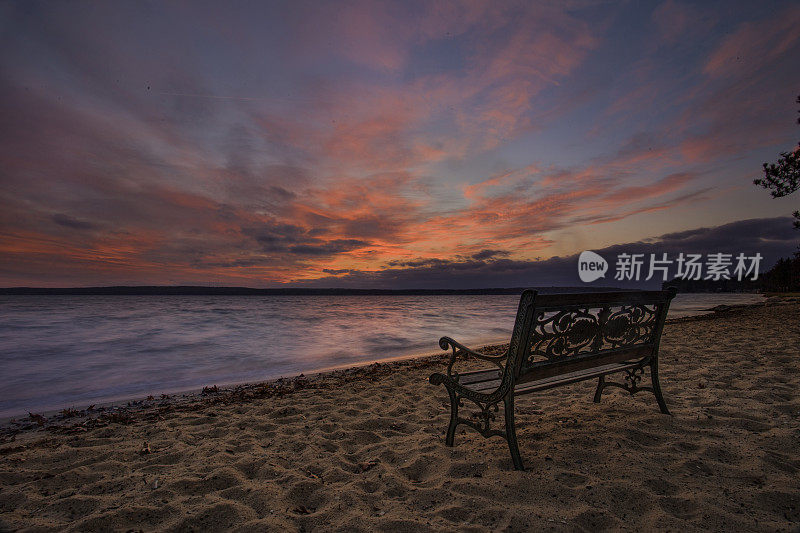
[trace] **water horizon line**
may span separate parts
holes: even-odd
[[[544,293],[557,292],[586,292],[625,291],[634,290],[607,286],[538,286],[471,288],[462,289],[442,288],[379,289],[375,288],[341,288],[331,287],[321,288],[299,287],[260,288],[232,286],[174,285],[116,285],[112,286],[68,287],[8,287],[0,288],[0,295],[201,295],[205,296],[214,295],[306,296],[329,295],[516,295],[527,289],[535,289]]]

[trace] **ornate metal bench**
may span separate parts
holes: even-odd
[[[633,394],[644,389],[653,392],[662,413],[670,414],[662,395],[658,378],[658,356],[659,344],[668,309],[677,289],[671,287],[664,291],[642,291],[538,295],[536,291],[526,290],[522,294],[509,347],[507,353],[495,356],[482,355],[447,337],[442,337],[438,343],[443,350],[453,349],[445,373],[433,373],[429,379],[432,384],[445,386],[450,397],[451,413],[445,443],[452,447],[457,426],[463,424],[473,428],[485,437],[497,435],[507,440],[515,469],[524,470],[518,446],[514,422],[514,398],[519,395],[536,392],[592,378],[599,379],[593,401],[598,403],[605,387],[619,387]],[[493,363],[496,368],[460,373],[452,369],[459,355],[473,357]],[[459,407],[463,406],[463,398],[472,401],[480,410],[470,419],[459,417]],[[489,428],[501,401],[504,406],[505,431]],[[624,383],[606,381],[606,375],[624,371]],[[645,367],[649,367],[652,387],[640,387]]]

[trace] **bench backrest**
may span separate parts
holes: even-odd
[[[657,355],[659,342],[670,303],[676,292],[675,287],[662,291],[637,291],[590,293],[551,294],[541,295],[532,290],[523,291],[508,352],[508,370],[515,373],[515,382],[519,383],[618,362],[643,360]]]

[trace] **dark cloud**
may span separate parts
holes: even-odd
[[[272,225],[263,224],[255,228],[243,228],[242,231],[245,235],[249,235],[262,245],[264,252],[284,251],[291,245],[297,244],[307,239],[305,236],[305,229],[297,225],[281,223],[277,223]]]
[[[324,272],[331,275],[339,275],[348,273],[354,271],[351,269],[327,269],[329,268],[323,269],[323,273]]]
[[[301,255],[318,256],[333,255],[359,248],[369,246],[370,242],[354,239],[337,239],[327,242],[321,242],[318,244],[307,244],[292,246],[287,249],[291,253]]]
[[[486,249],[472,255],[472,259],[479,260],[483,260],[500,257],[504,257],[510,255],[510,252],[503,250],[498,250]]]
[[[435,266],[452,263],[452,261],[443,259],[433,258],[426,258],[428,259],[408,260],[392,260],[387,262],[387,266],[392,267],[412,267],[410,268],[422,267]]]
[[[51,218],[55,223],[61,226],[73,229],[82,230],[91,230],[99,227],[97,224],[77,219],[71,216],[60,213],[56,213]]]
[[[309,230],[297,225],[281,223],[276,223],[271,225],[265,224],[255,227],[243,228],[242,233],[249,236],[258,242],[262,251],[274,255],[287,254],[299,256],[317,257],[333,255],[368,246],[370,242],[358,239],[338,239],[324,240],[316,236],[325,233],[317,228]]]

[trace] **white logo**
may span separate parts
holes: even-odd
[[[604,258],[598,254],[592,251],[584,251],[579,255],[578,266],[578,271],[581,281],[588,283],[596,280],[604,276],[608,269],[608,264]]]
[[[639,281],[645,273],[645,280],[658,279],[665,281],[672,279],[721,281],[734,279],[741,281],[749,279],[754,281],[758,279],[760,263],[764,257],[759,253],[751,256],[740,253],[735,256],[731,253],[706,253],[706,262],[702,261],[704,255],[680,252],[675,260],[669,259],[668,253],[662,253],[660,257],[650,252],[648,263],[646,253],[621,253],[617,255],[615,281]],[[588,284],[604,276],[609,266],[603,257],[592,251],[585,251],[580,254],[578,261],[578,271],[580,279]],[[674,275],[670,276],[672,264],[676,266]],[[702,276],[704,266],[706,275]]]

